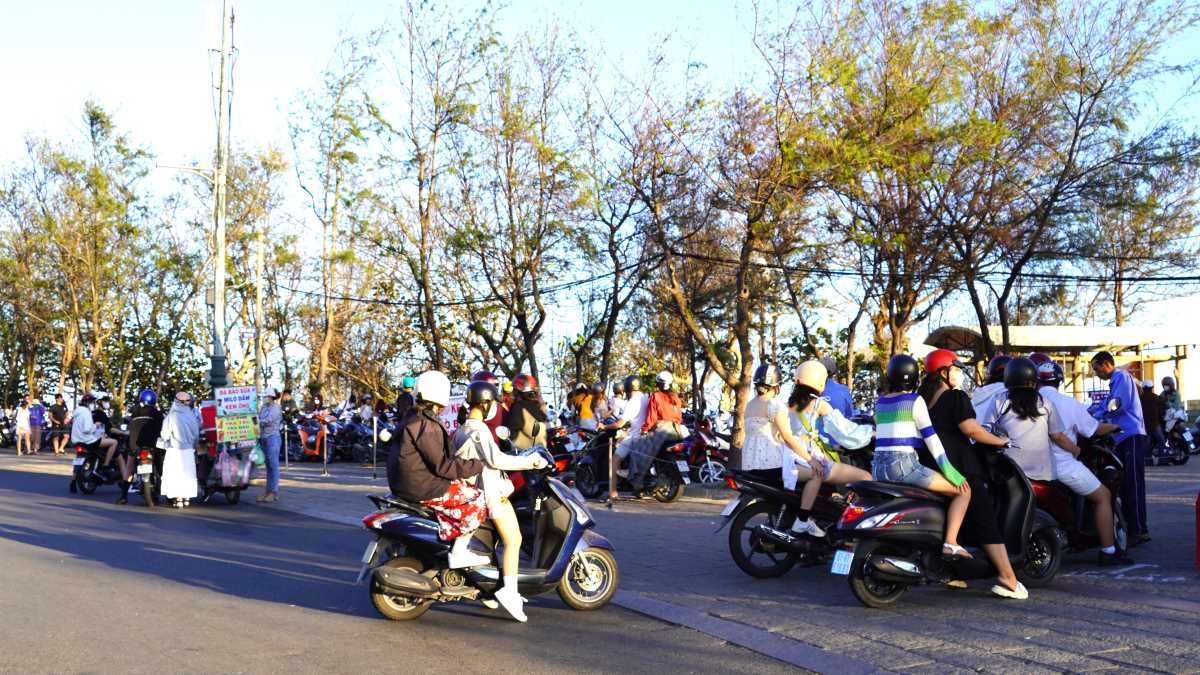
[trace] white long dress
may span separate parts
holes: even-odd
[[[164,423],[160,439],[160,446],[165,448],[162,475],[162,494],[169,499],[191,499],[196,497],[198,489],[195,458],[195,449],[199,435],[199,426],[191,408],[175,401]]]

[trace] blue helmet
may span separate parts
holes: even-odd
[[[402,378],[402,388],[407,389],[413,389],[416,385],[416,378],[411,376]]]
[[[138,398],[140,404],[151,407],[157,405],[158,396],[154,390],[148,388],[141,391]]]

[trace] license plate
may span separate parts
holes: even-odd
[[[136,470],[138,475],[151,475],[153,472],[153,466],[149,464],[139,465]]]
[[[847,550],[837,550],[835,554],[831,567],[831,573],[844,576],[849,574],[854,555],[853,551]]]
[[[688,473],[689,469],[687,462],[683,460],[677,460],[676,463],[678,470],[684,474]]]
[[[73,460],[72,466],[81,466],[84,464],[85,458],[83,457],[78,457]]]
[[[1193,441],[1193,434],[1189,431],[1184,431],[1182,435],[1186,441],[1191,442]]]
[[[740,502],[740,497],[735,497],[727,503],[723,509],[720,514],[723,517],[729,517],[734,511]]]
[[[373,560],[378,548],[378,540],[372,540],[367,546],[361,560],[363,565],[369,565]]]

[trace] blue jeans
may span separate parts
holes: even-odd
[[[267,474],[266,483],[266,491],[278,493],[280,473],[279,467],[280,459],[281,436],[278,434],[273,434],[260,439],[260,443],[265,457]]]

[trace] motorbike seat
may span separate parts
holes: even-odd
[[[849,489],[861,492],[871,492],[901,498],[918,499],[943,504],[949,500],[946,496],[909,484],[883,481],[859,481],[849,484]]]
[[[393,495],[388,495],[385,500],[390,506],[436,522],[436,513],[431,509],[419,503],[401,499]]]

